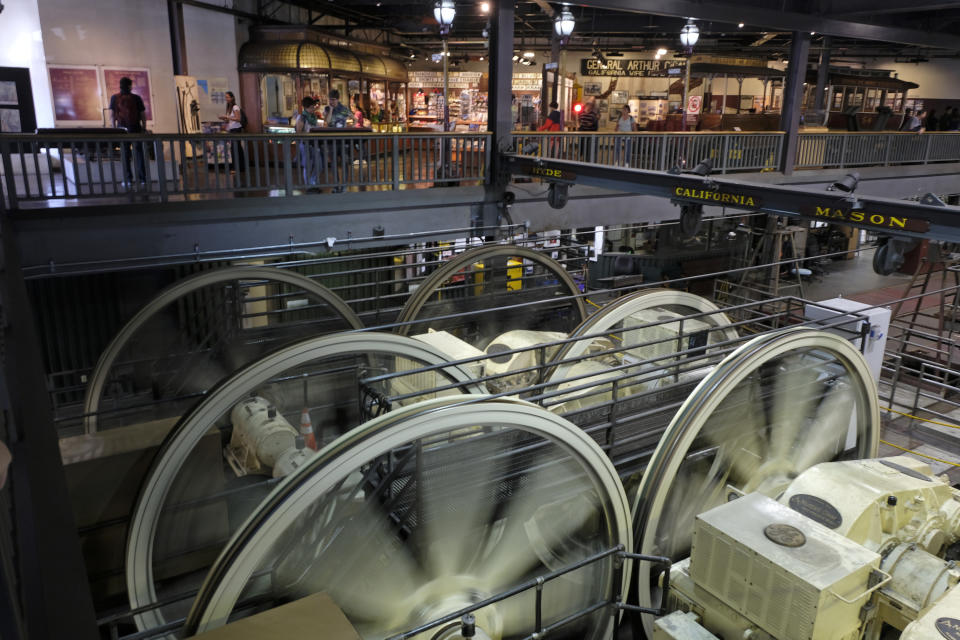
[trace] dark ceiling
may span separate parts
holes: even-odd
[[[834,59],[894,57],[902,61],[921,61],[936,57],[957,57],[960,53],[960,2],[924,0],[757,0],[750,3],[696,0],[591,0],[570,5],[577,25],[567,49],[590,50],[597,44],[604,50],[634,51],[662,47],[675,51],[679,48],[678,33],[687,16],[695,18],[702,34],[696,52],[777,57],[788,53],[792,30],[813,31],[812,47],[815,52],[829,35]],[[348,37],[370,30],[380,31],[379,41],[402,49],[405,44],[418,53],[435,49],[440,41],[431,1],[391,0],[283,0],[309,11],[312,21],[322,23],[334,18],[344,21],[342,26],[327,25],[322,27]],[[515,3],[515,47],[548,47],[553,22],[547,11],[558,11],[562,3],[524,0]],[[482,54],[485,46],[483,35],[490,15],[481,10],[481,0],[456,0],[457,16],[449,37],[453,54]],[[498,0],[489,0],[492,12]]]

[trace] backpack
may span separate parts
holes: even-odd
[[[133,93],[121,93],[116,95],[115,108],[115,114],[118,125],[125,128],[130,132],[140,132],[140,117],[139,100]]]
[[[248,123],[248,120],[244,110],[241,107],[240,112],[240,122],[242,130],[246,131]]]

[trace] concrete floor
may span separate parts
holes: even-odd
[[[915,386],[899,382],[894,390],[887,380],[881,380],[879,390],[882,422],[880,452],[881,456],[908,455],[929,464],[934,473],[946,473],[953,484],[960,483],[960,388],[946,387]],[[873,248],[867,248],[851,260],[828,261],[821,265],[823,275],[804,283],[804,297],[815,302],[837,297],[851,298],[870,304],[880,304],[882,300],[894,300],[905,295],[913,276],[897,273],[887,276],[878,275],[872,270]],[[892,409],[926,419],[920,420],[886,410]],[[924,308],[935,303],[924,298]],[[915,453],[906,453],[901,449],[908,449]]]
[[[876,274],[871,267],[875,249],[869,246],[848,260],[826,260],[819,266],[824,272],[823,276],[804,281],[804,297],[809,300],[820,301],[836,297],[852,298],[865,292],[892,287],[901,286],[905,289],[913,278],[909,275],[897,273],[886,276]]]

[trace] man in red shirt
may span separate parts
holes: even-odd
[[[111,98],[109,107],[111,111],[114,128],[124,128],[129,133],[139,134],[146,130],[145,107],[143,100],[139,95],[132,93],[132,80],[126,76],[120,79],[120,93],[114,94]],[[143,143],[139,142],[134,145],[129,142],[123,142],[122,151],[126,184],[132,183],[131,159],[131,146],[135,148],[138,178],[141,183],[145,183],[146,175]]]

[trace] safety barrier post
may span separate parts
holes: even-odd
[[[400,137],[395,132],[392,136],[392,161],[391,165],[392,179],[392,189],[396,191],[400,189]]]
[[[0,154],[2,158],[7,194],[7,200],[10,211],[18,208],[18,202],[15,177],[13,171],[11,156],[13,148],[10,142],[6,141],[0,141]]]
[[[729,152],[729,140],[733,134],[723,134],[722,137],[721,151],[722,155],[721,173],[727,173],[727,167]]]
[[[289,137],[284,137],[281,142],[282,160],[284,171],[284,176],[285,194],[288,196],[292,195],[293,183],[293,177],[291,157],[291,146]]]
[[[156,160],[158,185],[161,202],[167,202],[167,197],[166,171],[163,144],[161,139],[154,139],[154,152]]]

